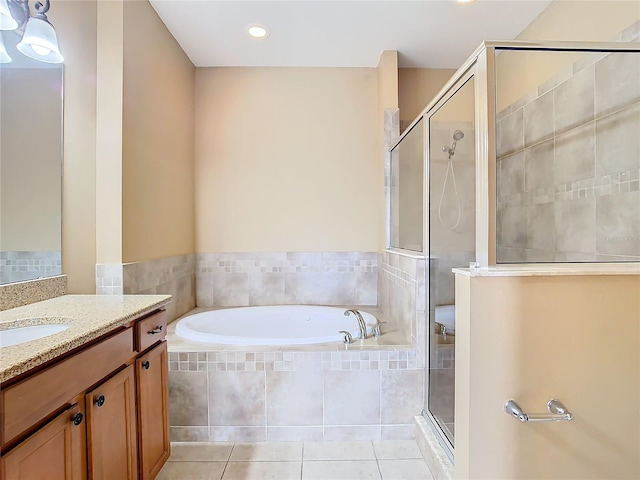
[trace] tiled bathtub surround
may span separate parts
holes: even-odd
[[[413,416],[422,409],[424,372],[419,368],[415,350],[327,351],[290,350],[253,352],[241,351],[169,352],[169,363],[171,432],[173,441],[268,441],[409,439],[414,437]]]
[[[385,219],[391,219],[391,185],[392,179],[391,170],[392,158],[390,149],[396,144],[399,138],[400,126],[399,113],[399,109],[388,109],[384,110],[384,135],[383,139],[384,147],[384,172],[385,204]],[[386,245],[391,245],[391,236],[392,228],[397,228],[397,226],[392,226],[390,220],[385,223],[385,239]],[[397,215],[392,218],[397,219]]]
[[[406,332],[406,337],[411,339],[411,343],[418,349],[418,363],[424,367],[424,349],[426,338],[425,311],[426,296],[425,269],[425,259],[417,255],[412,255],[400,252],[388,250],[379,254],[378,279],[378,306],[388,320],[396,323],[390,327]]]
[[[188,254],[153,260],[123,264],[100,264],[96,266],[96,284],[97,294],[113,295],[124,294],[172,294],[172,301],[166,306],[170,319],[174,319],[195,307],[195,254]]]
[[[640,261],[640,125],[640,53],[589,54],[571,68],[498,114],[498,187],[497,224],[498,262],[595,262]],[[562,55],[558,51],[546,55]]]
[[[0,251],[0,283],[4,284],[46,277],[61,275],[62,271],[62,267],[61,252],[57,251]]]
[[[122,295],[124,290],[123,283],[123,264],[96,264],[96,294],[101,295]]]
[[[244,306],[290,304],[341,305],[377,305],[377,253],[367,252],[283,252],[276,253],[242,252],[238,253],[198,253],[196,261],[196,272],[197,282],[196,302],[198,306]]]

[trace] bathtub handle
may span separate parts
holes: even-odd
[[[351,344],[355,341],[351,333],[343,330],[338,332],[343,334],[343,343],[347,344]]]
[[[374,324],[368,324],[368,326],[372,327],[372,332],[374,337],[378,337],[382,335],[381,326],[387,323],[388,322],[380,322],[379,320]]]

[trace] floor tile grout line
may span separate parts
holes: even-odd
[[[375,445],[377,440],[369,440],[365,442],[356,442],[359,443],[369,443],[373,451],[373,458],[361,458],[359,459],[347,458],[331,460],[321,458],[313,460],[305,460],[305,442],[300,442],[301,449],[300,456],[300,480],[304,479],[305,462],[309,462],[316,464],[329,461],[339,463],[353,463],[368,462],[375,460],[379,475],[379,480],[384,480],[380,462],[388,460],[420,460],[424,461],[423,457],[410,458],[403,455],[396,457],[392,455],[390,458],[381,458],[389,455],[384,455],[380,456],[383,452],[378,452]],[[238,442],[223,442],[231,445],[226,462],[223,458],[219,460],[215,460],[211,458],[196,460],[179,460],[178,463],[196,463],[200,462],[215,463],[220,463],[225,462],[221,477],[217,480],[223,480],[230,463],[233,452],[239,444]],[[232,461],[235,463],[252,464],[292,463],[299,460],[294,460],[276,459],[269,459],[260,460],[253,459]],[[428,472],[432,474],[427,465]]]
[[[229,454],[225,463],[225,465],[221,475],[220,480],[222,480],[227,469],[233,450],[235,447],[236,443],[234,441],[229,452]]]
[[[374,455],[374,457],[376,461],[376,466],[378,470],[379,474],[381,480],[383,480],[381,469],[379,462],[378,456],[376,452],[375,446],[373,442],[373,440],[371,443]]]

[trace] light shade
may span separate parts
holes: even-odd
[[[25,55],[40,61],[51,63],[62,63],[64,59],[60,52],[56,35],[55,30],[43,14],[32,16],[27,22],[22,40],[17,45],[18,50]]]
[[[12,61],[11,57],[8,54],[4,45],[2,36],[0,33],[0,64],[4,63],[8,63]]]
[[[13,17],[10,12],[7,0],[0,0],[0,30],[14,30],[18,28],[18,23]]]

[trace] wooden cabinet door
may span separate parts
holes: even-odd
[[[87,415],[87,442],[89,469],[89,478],[97,480],[133,480],[137,478],[137,455],[134,365],[129,366],[101,384],[88,394],[85,399]]]
[[[80,480],[86,478],[85,419],[81,406],[76,404],[59,415],[25,440],[0,459],[0,478],[7,480],[32,480],[36,479],[59,480]]]
[[[168,365],[167,342],[165,341],[154,348],[136,360],[136,370],[138,390],[138,421],[140,468],[140,479],[154,479],[170,455],[168,404]]]

